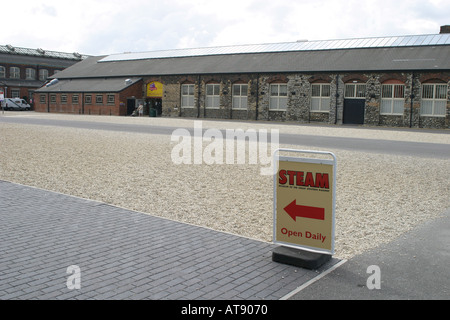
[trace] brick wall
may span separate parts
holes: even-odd
[[[303,123],[317,122],[328,124],[343,124],[343,118],[345,97],[344,92],[345,85],[355,81],[366,85],[366,95],[360,99],[364,100],[364,125],[377,126],[410,127],[450,128],[450,72],[436,73],[388,73],[374,72],[372,73],[343,73],[339,74],[321,73],[301,74],[297,73],[281,74],[244,74],[190,75],[152,77],[144,78],[143,81],[130,87],[116,95],[114,105],[95,104],[95,93],[92,93],[92,104],[84,106],[84,114],[126,115],[126,99],[133,98],[150,100],[146,95],[146,84],[152,81],[158,81],[164,84],[162,100],[162,116],[167,117],[255,120],[284,121]],[[422,83],[434,82],[447,83],[448,93],[446,115],[437,117],[421,116],[420,111]],[[383,82],[395,81],[404,84],[404,106],[402,115],[385,115],[380,112]],[[311,98],[312,86],[318,83],[330,84],[330,106],[328,112],[311,112]],[[279,83],[287,85],[287,109],[283,111],[270,110],[270,85]],[[233,84],[248,84],[247,110],[235,110],[232,106],[232,90]],[[51,112],[65,112],[82,113],[83,109],[78,106],[68,104],[62,105],[58,97],[56,103],[44,104],[37,104],[36,110],[46,112],[49,107]],[[206,100],[206,84],[218,84],[220,89],[220,108],[205,108]],[[188,108],[181,107],[181,88],[182,84],[194,84],[194,107]],[[36,97],[37,103],[40,98]]]
[[[142,96],[142,81],[135,84],[118,93],[91,92],[87,93],[35,93],[35,111],[40,112],[65,113],[80,114],[103,115],[125,116],[127,111],[126,106],[127,98],[134,97],[138,98]],[[44,100],[40,100],[43,95]],[[74,96],[78,98],[74,100]],[[112,99],[108,97],[114,97]]]

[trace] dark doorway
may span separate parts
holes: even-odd
[[[153,109],[156,109],[158,117],[159,116],[161,116],[162,112],[162,99],[160,98],[151,98],[149,102],[149,107]]]
[[[127,115],[131,115],[132,114],[136,107],[136,100],[134,99],[127,99]]]
[[[364,124],[365,99],[346,99],[344,100],[343,123],[346,124]]]

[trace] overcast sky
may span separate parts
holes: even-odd
[[[71,0],[9,0],[1,4],[1,19],[0,44],[65,52],[78,52],[90,55],[99,55],[126,52],[137,52],[170,49],[265,43],[288,42],[300,40],[318,40],[439,33],[440,26],[450,24],[450,0],[444,0],[224,0]]]

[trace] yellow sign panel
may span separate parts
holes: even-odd
[[[147,97],[151,97],[160,98],[163,96],[163,84],[159,82],[155,81],[154,81],[147,84]]]
[[[274,242],[313,251],[334,254],[334,228],[335,194],[335,161],[325,160],[279,157],[277,171],[274,177]]]

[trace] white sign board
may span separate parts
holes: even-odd
[[[336,156],[329,152],[321,152],[286,149],[278,149],[274,155],[274,162],[277,166],[274,178],[274,243],[320,253],[334,254],[335,212]],[[277,156],[278,151],[284,151],[325,155],[332,156],[333,160],[290,157]]]

